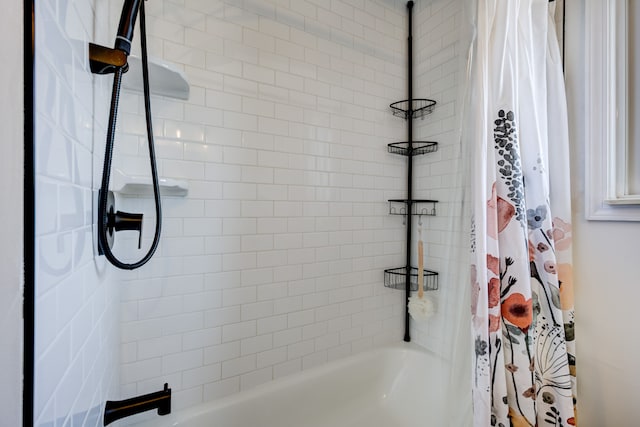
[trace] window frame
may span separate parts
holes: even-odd
[[[630,221],[640,221],[640,194],[633,194],[628,191],[629,173],[627,165],[627,155],[629,151],[628,124],[628,102],[627,89],[628,85],[627,58],[628,39],[627,28],[627,13],[629,0],[598,0],[587,3],[585,13],[585,39],[586,45],[585,53],[587,78],[585,91],[586,101],[586,150],[585,161],[586,219],[591,220]]]

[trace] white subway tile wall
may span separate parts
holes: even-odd
[[[191,80],[191,98],[184,102],[156,96],[151,99],[160,175],[189,181],[187,198],[163,197],[163,237],[154,259],[140,270],[119,274],[93,252],[94,181],[99,183],[111,79],[89,75],[86,54],[86,41],[110,44],[121,1],[108,2],[37,4],[37,250],[36,419],[39,425],[99,425],[104,400],[155,391],[169,381],[176,409],[217,398],[348,355],[403,339],[404,293],[383,287],[383,269],[404,265],[405,227],[400,216],[389,216],[386,200],[406,196],[406,159],[386,152],[386,144],[406,138],[405,121],[392,116],[387,105],[406,98],[406,2],[397,0],[181,0],[159,0],[147,3],[151,55],[174,62]],[[443,307],[456,307],[451,274],[451,218],[457,214],[458,122],[458,85],[461,49],[457,27],[461,26],[461,6],[457,0],[416,2],[415,31],[416,95],[437,99],[436,112],[415,126],[418,137],[440,142],[439,152],[416,159],[415,196],[440,199],[438,217],[424,218],[428,267],[441,271],[439,291],[432,294]],[[124,91],[121,103],[114,166],[132,174],[149,174],[141,95]],[[446,338],[440,313],[427,324],[411,325],[414,341],[437,352]],[[153,206],[150,198],[117,197],[120,210],[145,213],[143,249],[152,241]],[[137,239],[120,232],[115,251],[123,257],[138,258]],[[93,18],[106,15],[111,8],[109,24]]]
[[[119,396],[119,374],[118,281],[114,270],[106,266],[103,260],[94,260],[93,219],[93,184],[96,171],[93,165],[99,163],[104,150],[104,133],[110,82],[93,78],[88,70],[87,43],[104,34],[107,23],[99,22],[94,26],[95,17],[105,12],[99,2],[61,2],[37,2],[36,7],[35,109],[36,193],[36,293],[35,376],[34,417],[36,426],[72,425],[102,426],[102,410],[105,400]],[[104,101],[94,110],[94,95]]]
[[[171,222],[171,235],[165,234],[152,264],[128,275],[121,285],[122,335],[122,395],[133,395],[150,391],[170,379],[176,409],[242,390],[340,357],[403,339],[403,293],[383,287],[383,269],[403,265],[404,226],[400,217],[389,217],[386,199],[404,197],[406,190],[406,158],[386,153],[386,143],[405,138],[405,121],[392,116],[388,104],[406,97],[406,2],[394,1],[257,1],[245,2],[188,0],[180,3],[161,1],[147,3],[154,56],[175,62],[191,80],[191,98],[186,102],[154,97],[152,102],[159,145],[161,175],[188,180],[191,193],[185,198],[164,198],[164,219]],[[124,141],[144,141],[142,111],[129,111],[115,159],[116,166],[134,173],[145,168],[146,149],[131,150]],[[122,198],[122,209],[152,211],[151,199]],[[139,95],[130,94],[125,100],[139,107]],[[145,241],[151,240],[151,227],[145,227]]]

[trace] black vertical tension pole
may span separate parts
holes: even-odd
[[[410,318],[408,305],[411,292],[411,254],[412,232],[412,218],[411,213],[413,212],[412,183],[413,153],[413,149],[412,145],[413,139],[413,66],[412,56],[413,54],[412,45],[412,10],[414,3],[413,1],[407,1],[408,17],[408,101],[407,116],[408,146],[407,191],[407,215],[406,219],[407,225],[406,230],[407,234],[406,241],[406,249],[405,288],[406,292],[405,323],[405,329],[404,342],[411,342],[410,331]]]

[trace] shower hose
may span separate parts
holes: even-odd
[[[146,24],[144,6],[145,1],[140,1],[140,10],[141,56],[142,62],[143,84],[147,137],[156,215],[155,234],[150,248],[142,259],[134,263],[126,263],[121,261],[114,255],[109,246],[107,236],[107,231],[109,219],[108,204],[108,193],[116,127],[116,121],[123,71],[123,67],[119,67],[115,70],[112,92],[106,142],[105,153],[98,205],[98,243],[108,261],[116,267],[121,269],[130,270],[136,269],[144,265],[151,259],[157,248],[160,239],[162,219],[160,194],[154,145],[151,113],[147,47],[146,38]]]

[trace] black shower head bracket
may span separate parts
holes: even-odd
[[[128,71],[127,55],[121,50],[110,48],[92,43],[89,43],[89,59],[91,72],[95,74],[113,74],[119,67],[124,72]]]
[[[135,25],[140,7],[141,0],[125,0],[123,6],[114,46],[114,48],[107,47],[91,43],[89,43],[89,58],[91,71],[95,74],[113,74],[117,69],[121,69],[124,74],[128,69],[127,58],[130,54]]]

